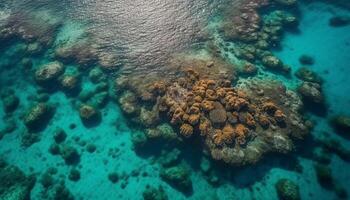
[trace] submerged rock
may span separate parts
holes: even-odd
[[[239,68],[239,72],[241,75],[252,76],[256,74],[258,70],[258,68],[253,64],[248,62],[244,64],[242,64],[244,65]]]
[[[56,82],[58,79],[64,72],[65,69],[63,65],[60,63],[56,61],[41,66],[35,71],[35,75],[34,77],[37,82],[43,86],[50,87],[56,86],[54,85],[50,85]]]
[[[30,131],[35,131],[45,127],[50,120],[53,114],[54,109],[49,105],[44,103],[37,103],[28,109],[23,119],[24,123],[29,130]]]
[[[9,165],[2,160],[0,160],[0,199],[7,200],[25,200],[30,199],[30,193],[35,183],[35,178],[33,177],[28,177],[18,168],[14,166]]]
[[[89,73],[89,77],[91,81],[92,82],[96,84],[106,80],[107,78],[106,76],[100,68],[94,67],[96,68],[91,69]]]
[[[34,42],[27,45],[27,47],[26,52],[30,55],[35,56],[43,52],[44,48],[42,46],[39,42]]]
[[[147,185],[145,190],[144,191],[142,195],[144,200],[168,200],[168,197],[162,186],[159,186],[158,188],[151,186],[149,186]]]
[[[80,106],[79,110],[79,114],[81,119],[84,124],[84,125],[89,126],[95,126],[99,124],[101,120],[101,114],[97,109],[92,106],[85,104],[84,104]]]
[[[68,177],[69,179],[70,180],[76,182],[80,179],[80,172],[76,169],[71,169]]]
[[[311,82],[319,84],[322,84],[323,81],[321,77],[317,74],[306,67],[302,67],[298,69],[295,74],[298,78],[304,81]]]
[[[75,63],[79,65],[82,69],[85,69],[92,66],[96,63],[98,59],[97,54],[97,49],[91,44],[87,42],[79,42],[69,46],[64,46],[60,47],[55,50],[55,58],[65,63]]]
[[[314,168],[316,173],[317,179],[320,185],[325,188],[332,189],[334,188],[334,180],[332,174],[331,168],[328,167],[328,166],[321,164],[317,164],[313,166],[315,167]]]
[[[299,186],[295,183],[287,179],[281,179],[276,183],[275,187],[277,191],[278,196],[280,200],[299,200],[301,199],[299,190]]]
[[[182,166],[174,166],[176,167],[166,168],[161,170],[160,174],[161,178],[172,186],[176,189],[182,192],[187,195],[191,194],[193,190],[192,185],[192,180],[191,180],[189,171],[184,167]]]
[[[46,199],[63,200],[73,200],[75,199],[73,195],[65,185],[65,183],[63,182],[56,185],[52,188],[52,197]]]
[[[118,182],[119,178],[119,174],[115,172],[112,172],[108,174],[108,178],[110,182],[114,183]]]
[[[79,78],[77,76],[73,75],[63,75],[60,79],[60,83],[63,90],[69,92],[69,93],[76,92],[79,90],[80,86]]]
[[[167,167],[175,165],[180,160],[180,156],[181,152],[179,149],[175,148],[169,152],[165,151],[162,151],[162,154],[158,160],[160,164],[164,167]]]
[[[67,164],[71,165],[74,164],[78,163],[80,160],[80,156],[77,150],[73,147],[69,145],[65,145],[60,148],[60,154]]]
[[[330,26],[335,27],[341,27],[345,26],[350,25],[350,16],[336,16],[331,18],[330,17],[329,24]]]
[[[330,119],[330,123],[332,126],[332,127],[336,129],[337,133],[339,133],[350,138],[350,117],[345,115],[339,115],[335,116]]]
[[[276,71],[288,72],[288,70],[285,65],[284,65],[280,59],[274,56],[267,56],[262,58],[262,64],[268,69]]]
[[[299,62],[303,65],[313,65],[314,63],[314,58],[308,55],[301,55],[299,58]]]
[[[6,134],[8,134],[16,130],[17,127],[16,122],[14,119],[8,118],[10,119],[7,119],[3,120],[4,124],[4,126],[1,130],[0,128],[0,141],[4,136]]]
[[[59,128],[58,127],[54,133],[54,138],[55,142],[59,144],[60,143],[64,142],[67,136],[67,135],[63,129]]]
[[[111,72],[115,71],[119,69],[119,64],[117,58],[113,54],[109,53],[100,53],[98,56],[98,61],[101,68],[102,69]]]
[[[282,64],[281,60],[276,57],[272,56],[267,56],[265,57],[264,57],[262,61],[264,65],[265,66],[269,68],[275,69],[281,67],[282,65]]]
[[[39,45],[43,47],[47,47],[52,44],[57,30],[61,24],[54,20],[50,21],[38,16],[30,14],[32,12],[12,12],[4,24],[2,22],[1,27],[0,40],[4,40],[7,42],[11,41],[15,39],[19,39],[24,41],[27,43],[35,44],[33,46],[28,48],[30,54],[32,48],[35,54],[40,48]],[[38,44],[37,48],[35,43]]]
[[[131,142],[132,140],[133,148],[137,151],[141,151],[142,149],[146,144],[148,140],[147,139],[146,135],[141,131],[134,131],[131,136]]]
[[[15,95],[14,91],[10,90],[5,90],[5,91],[1,93],[1,98],[5,112],[8,113],[10,113],[16,110],[18,106],[20,101],[18,97]]]
[[[127,91],[122,94],[118,101],[121,106],[122,111],[126,114],[129,115],[134,115],[141,111],[137,104],[137,99],[134,93]]]
[[[323,104],[324,102],[324,97],[321,90],[321,86],[319,84],[310,82],[303,82],[298,88],[298,92],[300,93],[304,100],[311,102],[315,104]]]

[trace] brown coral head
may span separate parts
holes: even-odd
[[[187,123],[183,124],[182,124],[180,128],[180,134],[186,138],[190,138],[188,137],[192,136],[193,132],[193,127],[189,124],[185,124]]]
[[[267,116],[263,115],[260,115],[258,119],[260,126],[266,129],[267,128],[269,127],[270,123],[270,122]]]
[[[188,122],[192,125],[197,125],[199,121],[200,117],[200,115],[198,114],[191,114],[188,119]]]
[[[210,89],[207,89],[205,95],[205,97],[209,100],[213,101],[217,100],[217,95],[215,91]]]
[[[205,118],[202,118],[200,121],[199,129],[200,131],[201,136],[205,136],[208,135],[209,132],[211,127],[210,121]]]
[[[213,141],[215,145],[220,146],[224,144],[224,140],[222,131],[218,129],[217,128],[214,132],[213,139]]]
[[[224,128],[222,130],[222,135],[224,140],[226,144],[232,144],[235,136],[235,130],[230,124],[226,124]]]
[[[246,137],[249,132],[249,129],[247,128],[242,124],[238,124],[235,128],[236,142],[241,145],[244,145],[246,142]]]
[[[172,124],[177,124],[182,123],[182,118],[185,113],[184,112],[180,107],[177,107],[174,112],[172,116],[171,123]]]
[[[269,114],[274,114],[274,112],[278,109],[277,107],[273,102],[269,101],[270,102],[265,102],[262,107],[263,110]]]
[[[214,109],[214,102],[212,101],[204,100],[203,102],[202,100],[201,106],[203,110],[208,112]]]

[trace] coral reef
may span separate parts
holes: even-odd
[[[178,137],[186,138],[201,138],[204,145],[204,150],[208,151],[215,160],[220,160],[233,165],[243,165],[255,163],[267,152],[280,152],[285,153],[291,151],[293,147],[292,138],[301,139],[309,132],[309,128],[301,117],[300,112],[302,104],[297,95],[291,91],[287,91],[280,83],[256,80],[240,85],[235,88],[231,86],[231,82],[225,79],[217,79],[201,78],[201,75],[191,68],[183,71],[178,78],[162,83],[163,87],[156,87],[160,81],[154,81],[154,85],[150,84],[147,90],[149,97],[146,101],[143,96],[138,97],[134,94],[132,102],[137,106],[138,98],[149,106],[153,107],[152,111],[153,115],[166,116],[173,127],[177,129]],[[162,133],[153,128],[146,132],[148,139],[161,138]],[[137,122],[146,127],[150,127],[149,123],[140,120]],[[119,101],[125,99],[123,94]],[[143,138],[142,143],[147,142]],[[275,90],[280,91],[277,95]]]

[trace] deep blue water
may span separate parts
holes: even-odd
[[[283,199],[278,197],[275,185],[280,179],[289,179],[298,185],[301,199],[348,199],[339,194],[339,187],[350,196],[350,185],[349,160],[340,158],[334,151],[329,153],[321,152],[325,157],[329,156],[330,162],[326,165],[331,171],[334,186],[330,188],[321,184],[317,177],[314,166],[321,161],[310,155],[317,149],[326,149],[321,143],[315,145],[315,141],[336,139],[346,149],[345,154],[349,156],[349,139],[336,133],[329,124],[329,117],[339,114],[350,115],[349,57],[350,47],[350,11],[325,2],[300,2],[295,9],[283,8],[295,14],[300,22],[296,31],[285,29],[278,48],[271,47],[272,53],[292,68],[289,76],[265,69],[260,62],[254,63],[260,71],[255,78],[266,80],[272,79],[281,81],[291,90],[296,91],[301,81],[294,74],[302,65],[299,60],[301,55],[310,55],[315,63],[307,67],[323,78],[322,89],[326,100],[327,114],[314,113],[318,106],[307,107],[302,115],[314,122],[315,126],[308,137],[303,141],[298,141],[295,149],[287,155],[283,154],[267,154],[262,161],[250,166],[235,167],[212,161],[210,156],[201,153],[200,145],[195,142],[172,143],[168,146],[150,143],[149,149],[142,149],[141,153],[136,151],[132,139],[137,133],[141,133],[147,129],[134,124],[132,117],[122,112],[118,94],[113,89],[116,77],[127,74],[132,86],[143,88],[139,81],[155,78],[169,78],[168,74],[178,75],[177,67],[169,68],[169,59],[184,54],[207,61],[214,58],[224,62],[234,70],[242,60],[233,53],[237,47],[236,40],[225,40],[218,28],[233,13],[237,12],[243,1],[209,1],[205,0],[185,1],[179,0],[153,1],[92,1],[88,0],[55,2],[48,0],[20,1],[14,0],[10,2],[0,0],[0,31],[6,29],[2,26],[15,17],[12,27],[23,24],[23,28],[33,27],[45,30],[45,27],[55,27],[52,33],[50,28],[41,38],[48,36],[53,40],[37,54],[28,54],[28,42],[17,37],[0,39],[0,88],[2,96],[0,114],[0,129],[3,137],[0,141],[0,158],[23,171],[26,175],[34,174],[37,179],[29,195],[31,199],[54,199],[51,194],[62,180],[74,199],[143,199],[144,192],[149,185],[157,188],[161,186],[169,199]],[[75,62],[64,63],[66,74],[78,75],[81,86],[80,95],[72,95],[60,89],[56,89],[56,83],[43,90],[38,82],[34,81],[35,71],[41,66],[57,59],[53,53],[61,46],[81,43],[90,45],[80,49],[73,55],[78,55],[88,48],[95,49],[98,55],[112,55],[119,70],[101,71],[105,79],[94,82],[89,74],[91,68],[97,69],[99,64],[94,63],[86,68],[79,68],[79,63]],[[55,109],[54,115],[50,117],[49,123],[39,122],[45,124],[44,128],[31,134],[40,138],[29,146],[23,146],[23,138],[29,130],[24,121],[27,110],[36,102],[40,101],[39,94],[48,94],[48,101]],[[193,189],[192,194],[186,194],[159,176],[162,170],[162,159],[172,157],[168,154],[174,145],[181,153],[174,161],[176,166],[184,166],[190,173]],[[103,120],[95,126],[87,126],[79,116],[79,107],[81,102],[95,104],[102,92],[107,91],[109,97],[106,103],[98,107]],[[50,150],[55,142],[53,137],[58,127],[66,131],[67,137],[60,147],[71,146],[77,150],[80,158],[72,164],[65,162],[62,156],[53,154]],[[8,89],[12,90],[20,102],[15,111],[5,112],[5,97],[9,96]],[[23,199],[15,196],[18,185],[8,187],[3,184],[0,188],[6,188],[5,192],[0,190],[0,199]],[[338,27],[329,26],[329,20],[335,16],[346,16],[349,24]],[[44,173],[54,167],[58,172],[52,174],[53,184],[46,188],[43,185]],[[77,169],[80,173],[80,179],[74,182],[69,176],[72,169]],[[32,69],[24,68],[23,58],[28,58],[32,63]],[[238,75],[238,85],[252,79]],[[109,178],[112,172],[118,174],[118,179],[114,184]],[[212,44],[216,45],[221,54],[213,56]],[[5,129],[13,121],[15,125],[14,129],[5,134]],[[210,163],[210,173],[205,173],[201,166]],[[96,95],[86,101],[81,99],[89,92]],[[92,154],[86,149],[92,144],[97,148]],[[271,6],[262,13],[281,8]],[[107,83],[107,89],[102,89],[102,83]],[[228,46],[232,51],[225,54]],[[10,173],[2,169],[3,174]]]

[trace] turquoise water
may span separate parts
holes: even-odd
[[[350,23],[350,11],[327,2],[300,2],[293,7],[273,3],[258,10],[262,20],[272,18],[277,24],[278,19],[271,13],[280,9],[298,17],[298,28],[283,27],[276,43],[273,37],[265,40],[271,44],[264,53],[270,55],[269,51],[291,68],[289,73],[279,68],[275,69],[267,68],[260,53],[252,59],[242,56],[242,46],[247,45],[259,49],[253,43],[227,33],[238,24],[230,24],[245,5],[246,1],[148,1],[119,2],[99,1],[16,1],[8,2],[0,0],[0,87],[1,91],[0,128],[0,157],[6,164],[0,163],[0,199],[220,199],[348,199],[350,174],[347,170],[349,166],[349,123],[343,134],[332,128],[329,118],[341,114],[349,117],[350,91],[349,81]],[[263,130],[257,121],[256,128],[250,128],[246,121],[240,118],[235,123],[226,118],[225,112],[233,112],[228,107],[224,108],[224,123],[237,128],[237,123],[245,125],[253,136],[247,136],[245,145],[239,145],[237,139],[233,144],[228,142],[216,146],[193,125],[192,136],[186,137],[180,123],[189,124],[184,120],[178,124],[172,124],[172,111],[162,113],[160,101],[162,95],[170,95],[173,100],[181,102],[186,101],[181,95],[185,88],[173,93],[184,78],[183,71],[190,68],[198,72],[198,79],[228,80],[232,87],[242,89],[248,96],[250,105],[261,106],[259,102],[270,98],[283,111],[286,128],[275,121],[270,121],[270,127]],[[316,73],[323,80],[320,86],[325,99],[324,103],[309,103],[297,87],[303,82],[294,74],[303,66]],[[45,65],[58,60],[65,70],[43,81],[37,74]],[[224,126],[211,113],[200,110],[201,118],[208,118],[217,131]],[[148,86],[156,81],[171,82],[163,89],[155,89],[158,96],[154,100]],[[39,116],[31,108],[41,102],[52,109]],[[335,16],[344,16],[345,24],[338,27],[329,26],[329,20]],[[98,114],[84,118],[83,105],[91,106]],[[257,68],[257,73],[242,72],[242,68],[247,61]],[[226,148],[239,149],[241,154],[230,154],[230,162],[223,157]],[[293,183],[282,190],[275,185],[281,180],[287,179]],[[271,80],[281,81],[286,87],[288,95],[281,86],[270,89]],[[313,63],[303,64],[299,60],[302,54],[312,58]],[[63,85],[65,77],[73,77],[77,82],[67,86]],[[263,153],[263,158],[249,153],[249,149]],[[66,133],[61,142],[57,134],[59,129]],[[316,165],[328,169],[317,175]],[[264,90],[263,98],[251,91]],[[234,108],[240,116],[250,113]],[[311,122],[315,125],[307,131],[301,127],[307,127]],[[302,110],[295,109],[301,102],[305,103]],[[258,109],[253,117],[258,121],[258,113],[264,112]],[[308,132],[301,140],[294,137]],[[17,167],[18,171],[11,170],[5,165]],[[298,122],[298,128],[292,124],[291,119]],[[243,32],[252,27],[243,25]],[[241,159],[242,151],[249,155]],[[211,152],[218,149],[220,153],[216,155]],[[30,177],[35,177],[36,181],[29,182]],[[70,152],[73,147],[78,155]],[[79,171],[79,178],[72,170]],[[9,102],[16,106],[5,106]],[[28,122],[32,116],[34,123]],[[334,139],[340,143],[330,143]]]

